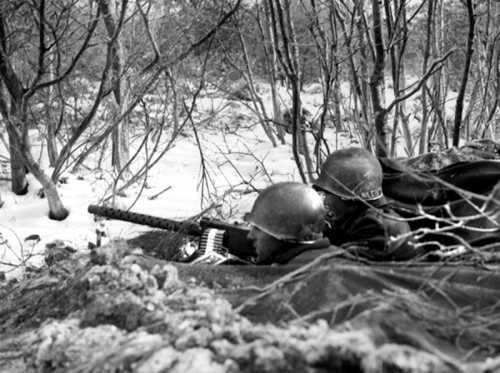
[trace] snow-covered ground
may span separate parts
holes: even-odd
[[[207,213],[220,218],[236,220],[249,210],[256,195],[255,190],[274,182],[300,179],[291,151],[291,136],[287,134],[287,144],[273,147],[265,135],[254,114],[242,103],[209,96],[198,99],[197,110],[200,117],[212,115],[212,119],[206,128],[198,130],[207,173],[204,180],[202,175],[200,150],[191,127],[186,127],[184,136],[177,137],[174,145],[148,173],[147,188],[139,182],[126,190],[126,196],[116,197],[115,206],[136,212],[177,219],[184,219],[199,213],[212,204],[218,205]],[[108,237],[132,237],[149,228],[124,222],[106,220],[97,224],[87,210],[88,204],[100,204],[103,198],[110,193],[111,168],[109,159],[103,163],[110,169],[98,171],[83,169],[77,173],[65,173],[66,183],[59,185],[59,192],[64,204],[70,211],[70,216],[61,222],[48,219],[48,202],[37,195],[41,185],[29,174],[30,192],[23,196],[16,196],[10,190],[10,182],[0,179],[0,193],[4,203],[0,213],[0,269],[12,276],[11,266],[5,263],[19,264],[25,257],[32,256],[30,263],[35,266],[42,264],[42,255],[46,244],[56,239],[63,240],[78,250],[86,250],[89,242],[94,242],[96,238],[95,228],[104,228]],[[319,112],[321,101],[320,87],[311,86],[306,89],[302,97],[304,106],[314,115]],[[336,134],[332,128],[328,128],[326,135],[331,150],[344,147],[357,141],[344,132]],[[267,112],[271,112],[270,92],[265,87],[260,89]],[[285,106],[289,105],[290,100],[285,91],[280,93]],[[40,241],[24,240],[31,235],[39,235]],[[0,155],[8,156],[3,146],[0,150]],[[235,131],[235,122],[241,124]],[[41,164],[48,165],[46,159]],[[310,146],[314,145],[310,137]],[[39,147],[34,153],[39,154]]]
[[[147,188],[138,182],[126,190],[126,196],[116,197],[115,206],[136,212],[177,219],[183,219],[199,213],[212,204],[217,204],[208,213],[214,216],[236,220],[249,210],[256,195],[255,190],[274,182],[300,179],[291,151],[291,137],[287,134],[287,144],[273,147],[252,113],[243,105],[236,103],[227,107],[224,113],[214,119],[210,127],[199,131],[201,150],[206,162],[207,182],[202,184],[202,175],[200,151],[191,127],[185,129],[186,136],[177,137],[173,147],[164,156],[160,162],[148,171]],[[30,265],[37,266],[43,262],[42,255],[46,244],[57,239],[62,240],[79,250],[86,250],[89,242],[96,242],[96,228],[104,228],[108,237],[132,237],[150,228],[125,222],[108,220],[96,223],[93,216],[86,211],[89,204],[100,204],[103,198],[109,194],[111,169],[101,171],[91,171],[83,169],[77,173],[64,173],[66,182],[59,185],[59,192],[64,204],[70,211],[69,217],[61,222],[48,219],[48,201],[38,196],[40,185],[32,175],[28,175],[30,185],[29,193],[23,196],[14,195],[10,190],[10,181],[0,180],[0,193],[4,204],[0,210],[0,270],[7,272],[8,277],[16,273],[7,263],[18,264],[26,257],[31,256]],[[197,106],[200,113],[214,110],[221,102],[214,99],[204,98],[199,101]],[[232,133],[230,123],[242,115],[249,121]],[[38,234],[40,241],[24,239]],[[346,144],[349,139],[342,137],[342,143]],[[104,165],[111,166],[108,159]],[[48,165],[45,159],[42,164]]]

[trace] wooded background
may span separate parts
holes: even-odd
[[[0,129],[11,167],[11,184],[14,194],[25,194],[28,187],[26,173],[31,172],[41,184],[49,205],[51,218],[62,220],[69,214],[58,195],[57,182],[64,171],[85,167],[89,154],[100,153],[97,168],[109,158],[117,176],[125,185],[137,181],[165,154],[186,127],[192,127],[195,137],[204,124],[196,119],[196,99],[215,92],[233,100],[239,100],[252,110],[272,145],[284,144],[287,131],[293,135],[292,152],[303,181],[309,181],[330,149],[324,134],[327,127],[356,133],[364,147],[371,149],[379,156],[395,156],[397,143],[401,138],[407,157],[459,145],[460,141],[485,138],[496,140],[499,115],[497,110],[500,96],[500,3],[494,0],[264,0],[260,1],[228,0],[120,0],[2,0],[0,4]],[[319,94],[322,98],[321,112],[311,114],[302,109],[301,95],[307,91]],[[33,133],[38,134],[38,139],[47,155],[51,168],[42,168],[41,157],[33,151]],[[258,90],[267,85],[272,93],[272,112],[266,109]],[[132,172],[130,166],[145,146],[149,160]],[[278,94],[278,87],[285,87],[290,94],[289,104],[284,105]],[[304,138],[312,133],[314,140],[313,149]]]

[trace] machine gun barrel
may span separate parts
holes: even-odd
[[[88,208],[89,213],[113,219],[120,220],[142,225],[146,225],[151,227],[174,231],[182,231],[189,235],[201,236],[203,231],[200,225],[194,222],[188,221],[179,221],[147,215],[114,208],[103,206],[93,205],[89,205]]]
[[[255,252],[252,241],[248,239],[249,227],[244,225],[236,224],[229,224],[222,221],[206,218],[202,218],[199,224],[192,221],[179,221],[143,214],[128,211],[104,206],[92,205],[88,205],[88,213],[109,218],[172,231],[181,231],[187,235],[198,236],[202,242],[202,246],[206,246],[206,240],[209,236],[209,232],[219,231],[222,236],[222,244],[223,248],[232,254],[242,258],[254,256]]]

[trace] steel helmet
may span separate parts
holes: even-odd
[[[269,186],[261,192],[255,201],[251,212],[244,217],[246,221],[266,233],[280,240],[298,243],[310,243],[322,237],[325,215],[325,210],[321,196],[311,187],[305,184],[294,182],[283,182]]]
[[[354,199],[361,198],[365,200],[375,200],[383,197],[382,188],[383,174],[381,166],[378,160],[372,153],[365,149],[361,148],[353,147],[339,150],[330,154],[322,166],[319,177],[313,184],[314,187],[319,188],[345,199]]]

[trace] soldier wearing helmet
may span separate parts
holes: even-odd
[[[339,150],[330,154],[322,166],[319,177],[313,184],[314,188],[322,194],[327,212],[326,220],[327,226],[325,233],[332,244],[354,249],[355,253],[372,260],[407,260],[418,255],[408,238],[410,230],[408,223],[390,208],[382,192],[382,183],[383,175],[381,166],[377,158],[367,150],[362,148],[353,147]]]
[[[314,258],[329,249],[329,240],[323,238],[323,233],[325,218],[325,209],[320,195],[310,186],[295,182],[285,182],[272,185],[263,190],[255,201],[252,210],[244,219],[252,226],[247,238],[253,241],[256,251],[256,264],[272,264],[299,263],[307,261],[312,252]]]

